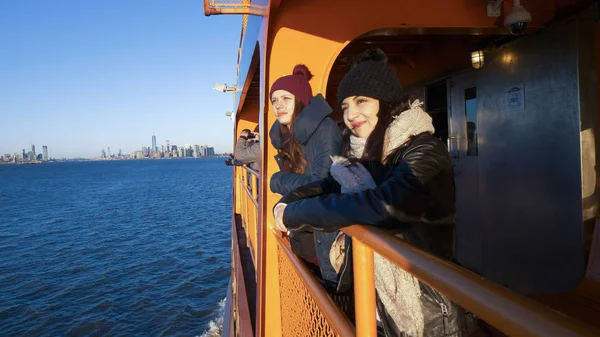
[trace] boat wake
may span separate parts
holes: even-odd
[[[224,311],[226,300],[224,297],[218,304],[218,308],[214,318],[209,322],[207,331],[206,331],[199,337],[220,337],[222,333],[224,316]]]

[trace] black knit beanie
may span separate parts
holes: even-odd
[[[392,69],[387,64],[388,58],[382,50],[378,49],[370,49],[357,56],[351,69],[342,80],[338,88],[338,103],[341,104],[345,98],[352,96],[364,96],[380,100],[393,106],[401,103],[403,95],[403,90],[399,79]]]

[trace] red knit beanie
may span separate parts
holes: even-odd
[[[306,107],[313,96],[312,93],[312,89],[308,81],[313,77],[308,68],[302,64],[297,64],[293,70],[292,75],[283,76],[276,80],[272,86],[270,92],[269,97],[272,97],[273,92],[277,90],[285,90],[296,96]]]

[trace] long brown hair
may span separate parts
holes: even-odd
[[[388,158],[382,158],[386,131],[389,126],[395,117],[409,108],[408,101],[393,106],[380,100],[379,101],[378,121],[375,127],[368,137],[365,145],[365,149],[361,158],[354,158],[361,161],[369,161],[386,162]],[[346,128],[343,133],[342,142],[342,148],[341,152],[344,157],[349,158],[351,150],[350,141],[351,131]]]
[[[306,160],[304,159],[303,148],[301,144],[293,137],[295,123],[305,106],[296,96],[294,99],[295,103],[291,123],[286,127],[280,124],[280,134],[283,141],[280,153],[283,156],[284,160],[289,160],[291,164],[291,172],[298,174],[304,174],[307,164]]]

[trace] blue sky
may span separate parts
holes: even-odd
[[[35,144],[38,154],[46,144],[51,158],[99,156],[103,148],[110,147],[114,154],[121,148],[126,154],[150,145],[153,132],[160,146],[168,139],[173,144],[206,144],[214,146],[216,152],[230,152],[232,148],[232,122],[224,113],[232,108],[232,96],[212,89],[215,82],[235,84],[237,51],[241,26],[241,16],[233,15],[204,17],[202,0],[160,0],[6,0],[0,2],[0,154],[18,152]]]

